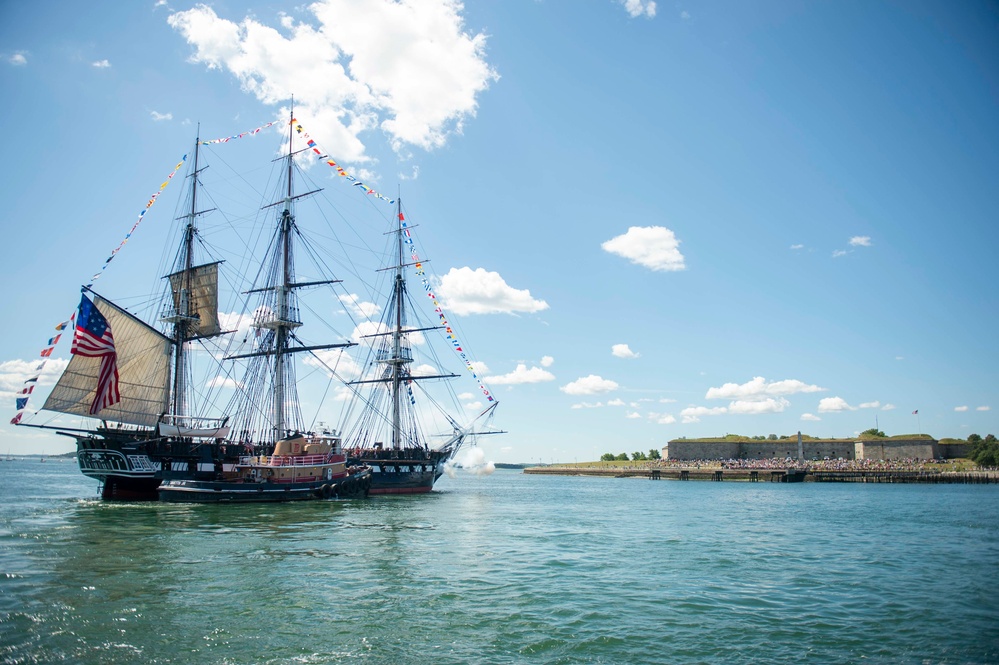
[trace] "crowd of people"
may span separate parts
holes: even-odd
[[[835,459],[807,460],[800,462],[794,458],[736,459],[700,459],[688,460],[668,459],[650,460],[644,463],[644,468],[655,469],[676,469],[707,468],[761,470],[769,470],[795,468],[805,468],[822,471],[945,471],[954,466],[954,460],[943,460],[908,458],[885,460],[863,459]],[[631,468],[641,468],[634,464]]]
[[[929,471],[940,472],[949,470],[956,463],[952,460],[944,460],[909,458],[883,460],[865,459],[853,460],[837,459],[813,461],[806,463],[812,470],[839,471]]]

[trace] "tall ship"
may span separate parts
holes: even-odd
[[[464,445],[480,434],[495,433],[481,429],[490,421],[499,403],[480,382],[480,387],[488,405],[470,418],[461,415],[467,411],[457,398],[451,401],[451,411],[425,385],[459,378],[459,374],[439,371],[444,359],[434,352],[430,341],[431,333],[437,333],[463,358],[467,358],[425,276],[423,264],[415,250],[407,251],[412,245],[412,235],[399,198],[394,228],[389,232],[394,263],[383,271],[390,276],[387,303],[374,332],[360,338],[369,352],[363,363],[364,376],[347,384],[355,391],[354,409],[358,414],[344,426],[344,444],[351,462],[371,468],[371,494],[417,494],[429,492]],[[407,268],[415,268],[435,306],[433,323],[417,322],[407,284]],[[430,361],[414,369],[414,348],[428,347]],[[467,368],[477,380],[471,361],[466,361]]]
[[[356,344],[342,334],[334,343],[313,344],[303,338],[301,291],[321,292],[341,283],[330,274],[330,262],[295,219],[296,202],[321,190],[295,193],[296,166],[291,120],[286,154],[275,162],[277,202],[256,204],[258,220],[226,218],[239,265],[222,281],[224,258],[199,223],[213,208],[202,209],[202,147],[214,142],[195,141],[185,204],[179,206],[177,238],[158,297],[128,308],[94,291],[93,282],[83,287],[79,307],[69,321],[74,339],[69,363],[41,408],[56,415],[46,423],[21,423],[24,402],[19,398],[16,424],[53,429],[76,440],[79,470],[100,482],[104,499],[155,500],[169,484],[171,501],[193,496],[184,489],[215,482],[212,492],[252,479],[260,497],[264,483],[296,482],[295,498],[328,498],[333,495],[367,495],[368,474],[349,479],[347,458],[338,432],[306,421],[299,398],[295,358],[310,354],[321,365],[323,352],[340,351]],[[296,257],[304,250],[314,273],[307,280],[296,277]],[[220,312],[222,282],[226,282],[230,308]],[[67,426],[67,415],[79,420],[80,426]],[[255,260],[249,255],[258,246],[263,249]],[[319,316],[312,316],[315,322],[330,328]],[[145,308],[145,318],[132,312]],[[304,467],[288,475],[290,466]]]

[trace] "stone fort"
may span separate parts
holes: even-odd
[[[801,442],[801,457],[805,460],[839,459],[856,460],[890,460],[911,458],[920,459],[949,459],[963,456],[967,453],[962,445],[941,444],[935,439],[924,436],[908,438],[838,439],[803,438]],[[799,445],[797,436],[772,440],[678,439],[669,441],[662,451],[663,459],[686,460],[799,458]]]

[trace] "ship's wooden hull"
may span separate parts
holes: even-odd
[[[371,474],[368,469],[345,478],[334,478],[330,480],[314,480],[303,482],[252,482],[217,480],[174,480],[165,482],[157,488],[160,501],[177,503],[251,503],[335,499],[358,499],[367,497],[371,487]]]
[[[165,479],[183,480],[213,477],[219,470],[231,468],[237,458],[233,455],[220,459],[213,458],[209,447],[203,446],[197,451],[189,442],[178,442],[153,444],[140,435],[133,438],[116,438],[82,437],[78,439],[77,462],[81,472],[88,477],[93,478],[101,483],[101,495],[103,499],[123,501],[155,501],[159,499],[157,489]]]
[[[435,483],[444,472],[444,467],[449,455],[435,451],[412,450],[392,451],[373,451],[363,450],[348,456],[353,463],[368,466],[372,471],[371,495],[392,495],[419,494],[431,492]]]

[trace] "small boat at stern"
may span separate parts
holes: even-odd
[[[273,454],[240,457],[238,462],[228,469],[218,464],[214,480],[205,480],[188,478],[165,479],[158,489],[159,499],[166,502],[195,503],[234,503],[367,498],[371,483],[371,468],[357,466],[347,467],[347,459],[341,448],[339,438],[328,435],[303,435],[297,433],[276,442]]]

